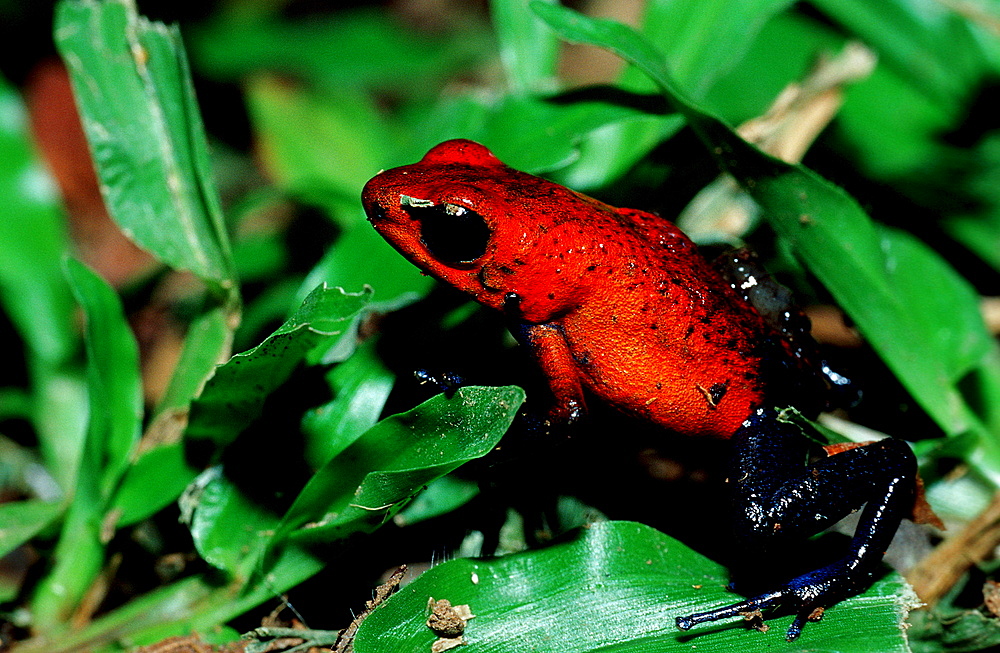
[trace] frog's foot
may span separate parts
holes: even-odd
[[[857,584],[853,582],[851,569],[842,562],[795,578],[776,591],[765,593],[737,603],[706,612],[677,617],[676,624],[679,629],[686,631],[699,624],[735,617],[742,617],[746,620],[760,624],[766,613],[777,611],[794,613],[796,616],[786,633],[786,641],[792,641],[798,638],[807,622],[821,620],[825,609],[853,593]]]
[[[414,376],[421,385],[428,384],[436,387],[439,391],[444,393],[450,399],[457,390],[466,385],[464,378],[453,372],[445,371],[435,374],[425,369],[418,369],[413,372]]]

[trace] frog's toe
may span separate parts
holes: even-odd
[[[839,584],[829,582],[821,584],[815,582],[814,574],[795,579],[779,590],[767,593],[736,603],[709,611],[678,617],[675,623],[680,630],[688,630],[696,625],[736,617],[741,617],[759,630],[767,630],[761,626],[764,619],[776,610],[786,614],[790,612],[796,615],[786,634],[786,641],[792,641],[798,638],[807,622],[818,621],[822,618],[825,607],[839,600],[840,592],[830,586]]]

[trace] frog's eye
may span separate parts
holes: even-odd
[[[429,252],[438,260],[447,264],[472,263],[484,255],[491,231],[480,214],[461,205],[445,203],[427,206],[411,205],[406,209],[420,221],[421,239]]]

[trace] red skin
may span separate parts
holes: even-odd
[[[507,167],[483,146],[468,140],[451,140],[435,147],[418,163],[382,172],[367,183],[363,193],[364,206],[374,227],[393,246],[424,271],[526,326],[528,341],[557,398],[556,417],[573,418],[583,410],[583,388],[625,412],[683,434],[729,438],[754,409],[765,404],[757,344],[767,328],[760,317],[699,254],[695,245],[668,220],[640,210],[615,208],[554,183]],[[484,254],[472,262],[448,264],[437,259],[421,240],[421,222],[401,197],[464,207],[481,215],[491,233]],[[511,292],[520,297],[520,303],[505,301]]]

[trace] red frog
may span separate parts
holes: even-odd
[[[909,515],[915,501],[916,461],[905,442],[889,439],[857,447],[830,448],[835,454],[807,466],[808,443],[796,427],[778,420],[775,407],[805,402],[815,411],[817,378],[839,379],[821,364],[819,373],[808,367],[804,349],[782,335],[783,326],[752,292],[764,284],[752,265],[729,279],[705,261],[692,241],[668,220],[639,210],[615,208],[557,184],[507,167],[483,146],[468,140],[451,140],[434,147],[419,162],[380,173],[367,183],[362,198],[369,220],[387,241],[425,272],[504,314],[517,338],[537,360],[556,400],[549,417],[569,423],[585,414],[587,396],[599,398],[622,411],[681,434],[729,439],[733,447],[728,477],[732,491],[737,538],[763,549],[771,539],[806,538],[867,504],[846,556],[816,571],[776,584],[768,592],[729,606],[677,618],[677,627],[686,630],[701,622],[768,611],[795,613],[787,638],[796,639],[807,620],[818,620],[826,607],[867,587],[902,518]]]

